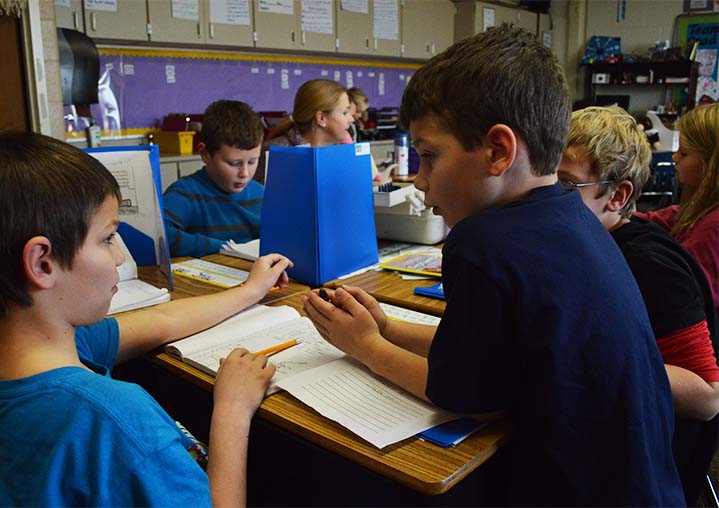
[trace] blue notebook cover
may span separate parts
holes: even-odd
[[[440,282],[433,285],[425,287],[423,286],[419,286],[414,288],[414,294],[445,300],[445,296],[443,291],[443,287],[441,282]]]
[[[485,423],[469,418],[463,418],[444,423],[424,431],[417,435],[419,438],[443,447],[449,447],[458,444],[485,425]]]

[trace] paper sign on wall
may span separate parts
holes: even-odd
[[[368,0],[341,0],[340,6],[341,10],[350,12],[361,13],[368,13]]]
[[[483,10],[483,26],[482,30],[483,32],[490,28],[495,26],[495,8],[489,8],[485,7]]]
[[[399,12],[397,0],[375,0],[374,5],[374,11],[373,34],[374,38],[388,40],[399,40]]]
[[[266,13],[283,14],[290,15],[294,15],[294,9],[293,0],[259,0],[258,8],[259,12]]]
[[[171,10],[173,18],[193,21],[199,21],[199,0],[172,0],[172,9]]]
[[[243,25],[251,25],[249,0],[210,0],[210,22],[218,24]]]
[[[334,34],[333,21],[333,5],[331,0],[302,0],[301,5],[301,29],[306,32],[328,34]]]
[[[85,8],[89,10],[102,11],[113,12],[117,12],[117,0],[85,0]]]

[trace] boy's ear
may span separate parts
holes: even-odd
[[[24,247],[22,257],[23,267],[28,284],[38,289],[50,289],[55,285],[57,272],[57,267],[51,256],[52,247],[49,239],[43,236],[36,236],[27,241]]]
[[[623,209],[631,197],[633,192],[633,184],[628,180],[622,180],[616,185],[609,198],[606,207],[610,212],[618,212]]]
[[[198,148],[198,153],[199,153],[204,164],[207,165],[211,158],[207,150],[206,144],[203,142],[199,142],[197,146]]]
[[[516,159],[518,142],[517,138],[513,130],[509,126],[502,124],[495,124],[490,128],[485,137],[486,146],[489,151],[490,165],[489,172],[490,176],[501,176],[506,170],[510,168]]]

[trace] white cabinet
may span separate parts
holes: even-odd
[[[147,0],[149,21],[151,28],[150,40],[155,42],[188,43],[214,45],[251,47],[253,43],[252,12],[249,0]]]
[[[455,25],[455,41],[485,31],[488,27],[501,25],[506,22],[520,27],[532,33],[537,34],[538,26],[538,14],[527,10],[488,2],[474,1],[463,1],[456,4]]]
[[[147,3],[143,0],[118,0],[114,2],[103,2],[99,0],[84,0],[84,11],[85,31],[87,35],[93,38],[139,41],[148,41],[147,26]]]
[[[81,32],[85,32],[82,8],[82,0],[69,0],[69,1],[55,4],[56,27],[67,28],[76,30]]]
[[[422,59],[430,58],[441,52],[452,44],[454,40],[454,20],[455,10],[454,3],[449,0],[403,0],[402,7],[402,56],[409,58]]]
[[[256,48],[335,52],[335,38],[336,16],[332,1],[312,0],[253,0],[253,10],[255,22],[255,44]]]
[[[400,56],[401,42],[401,15],[400,0],[366,0],[366,11],[350,10],[359,3],[344,4],[342,0],[337,0],[337,52],[373,56]]]

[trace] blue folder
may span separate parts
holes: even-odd
[[[444,423],[419,433],[418,437],[424,440],[443,447],[449,447],[458,444],[485,425],[485,423],[469,418],[463,418]]]
[[[262,255],[273,252],[278,252],[290,258],[295,266],[287,272],[295,279],[312,286],[319,286],[332,279],[375,263],[378,258],[369,149],[361,143],[323,147],[270,147],[264,199],[261,217],[260,246]]]

